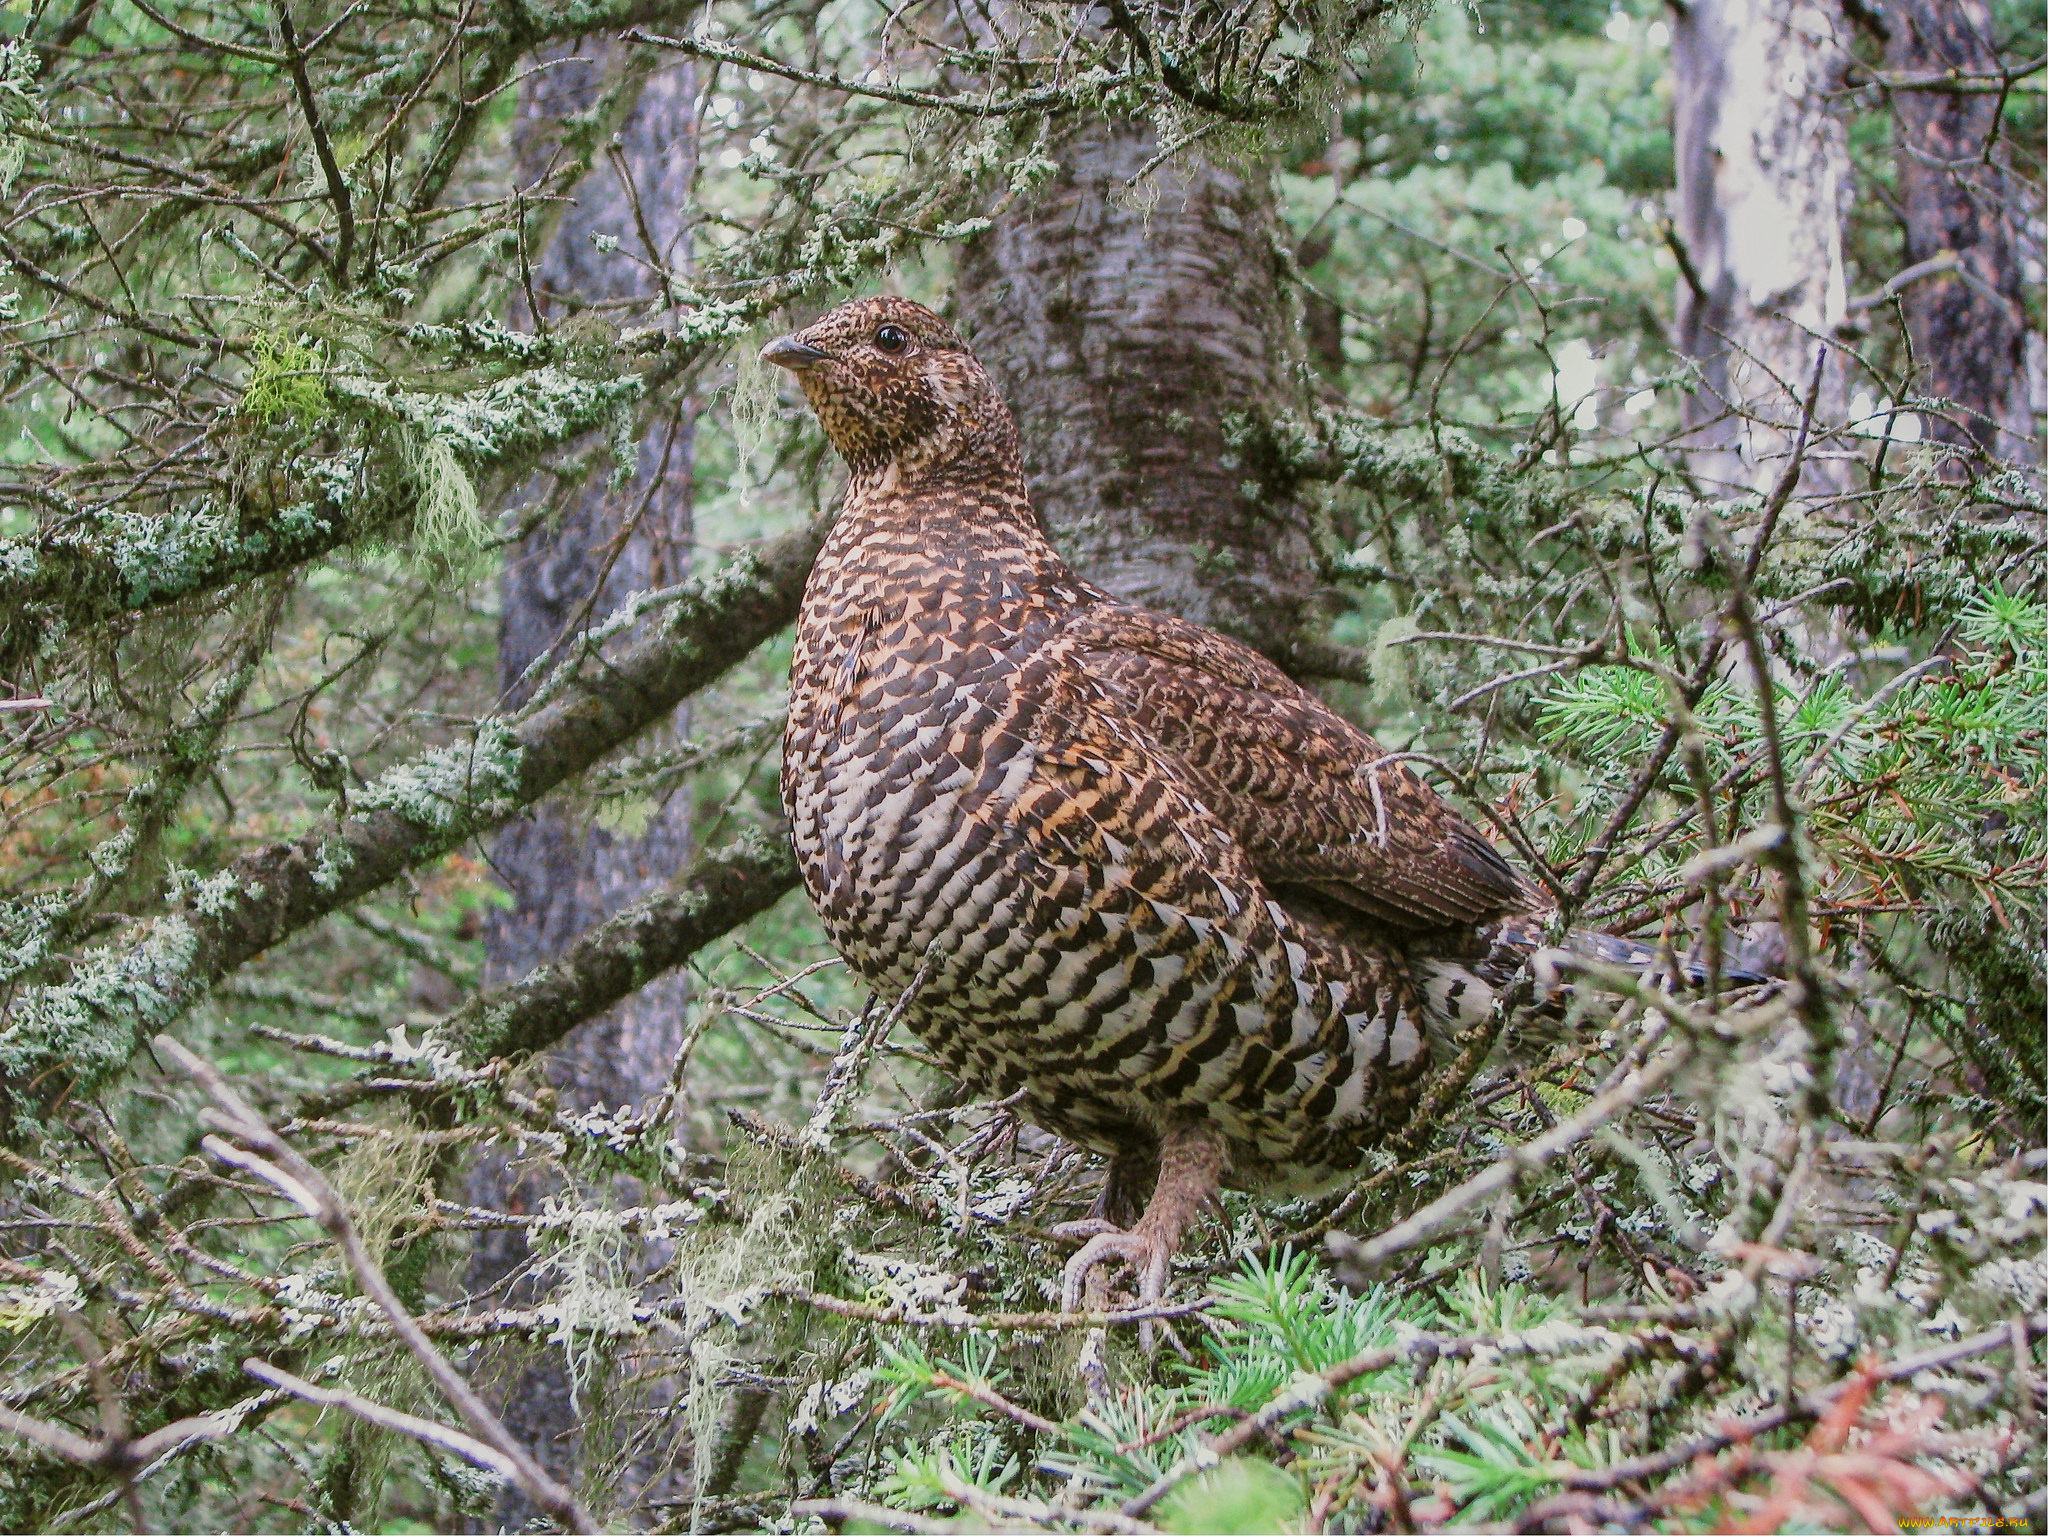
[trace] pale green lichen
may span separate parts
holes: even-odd
[[[760,360],[760,336],[751,334],[742,339],[735,352],[734,378],[728,402],[741,504],[747,506],[753,487],[760,483],[754,462],[768,443],[776,423],[779,403],[779,381],[770,376],[775,370]]]
[[[25,539],[10,539],[0,542],[0,578],[26,582],[36,576],[41,568],[40,552],[34,543]]]
[[[49,957],[54,920],[68,907],[67,897],[56,893],[47,893],[28,898],[0,901],[0,982],[9,981],[42,965]]]
[[[394,383],[343,374],[331,380],[335,392],[378,414],[412,426],[428,436],[444,442],[471,467],[496,464],[521,453],[562,441],[607,422],[619,405],[639,399],[643,382],[635,375],[606,379],[588,379],[553,364],[501,379],[476,390],[460,392],[407,391]]]
[[[342,880],[354,865],[354,854],[345,841],[330,837],[323,840],[319,846],[310,878],[316,888],[330,894],[338,890]]]
[[[113,564],[120,575],[127,603],[139,607],[163,596],[178,595],[195,589],[216,564],[220,554],[240,543],[238,521],[215,500],[202,500],[184,513],[162,518],[117,511],[110,512],[98,531],[111,537]]]
[[[510,815],[523,803],[520,776],[524,750],[513,731],[502,721],[486,720],[470,741],[431,751],[390,770],[353,797],[364,810],[389,809],[416,826],[457,838],[472,828]]]
[[[29,44],[20,39],[11,39],[0,44],[0,196],[6,196],[26,162],[26,144],[12,131],[14,124],[40,117],[41,99],[36,83],[41,61]]]
[[[19,1335],[38,1321],[60,1312],[80,1313],[86,1304],[83,1289],[75,1275],[59,1271],[44,1272],[33,1284],[12,1284],[0,1287],[0,1330]]]
[[[373,495],[371,446],[356,440],[332,455],[292,455],[273,468],[308,491],[279,511],[206,497],[162,513],[115,508],[80,509],[57,536],[32,534],[0,541],[0,603],[14,615],[7,627],[24,635],[45,629],[66,613],[96,616],[179,598],[374,526],[417,505],[421,538],[457,566],[486,539],[473,478],[478,471],[522,459],[594,428],[614,428],[642,391],[637,376],[592,379],[550,364],[464,392],[426,392],[346,373],[311,376],[311,348],[295,340],[261,345],[247,405],[260,418],[306,414],[322,396],[320,409],[370,417],[398,429],[395,443],[406,494]]]
[[[412,529],[418,551],[460,575],[471,573],[492,532],[473,477],[474,471],[500,464],[599,427],[617,428],[620,416],[639,398],[643,385],[636,375],[594,380],[549,363],[465,392],[408,391],[392,381],[340,375],[332,381],[337,394],[394,422],[399,458],[416,503]]]
[[[559,336],[553,332],[525,332],[510,330],[489,318],[460,320],[446,324],[417,324],[406,327],[402,335],[414,347],[478,359],[505,360],[531,366],[559,361],[563,348]]]
[[[411,1040],[403,1024],[390,1026],[385,1044],[389,1059],[393,1064],[415,1066],[424,1069],[432,1080],[439,1082],[467,1082],[474,1076],[457,1053],[445,1044],[438,1032],[429,1029],[417,1044]]]
[[[491,532],[481,507],[479,492],[449,440],[426,431],[407,429],[398,434],[401,456],[416,497],[413,529],[415,548],[459,576],[470,576]]]
[[[759,321],[755,306],[745,302],[712,299],[699,296],[694,299],[692,307],[677,324],[672,334],[672,344],[688,346],[720,345],[741,339]]]
[[[231,867],[207,876],[173,865],[167,875],[167,894],[173,904],[185,907],[209,918],[222,918],[233,910],[245,896],[253,898],[263,895],[262,887],[252,882],[244,883]]]
[[[0,1031],[0,1073],[17,1081],[29,1081],[60,1064],[83,1086],[92,1086],[125,1064],[141,1034],[172,1021],[186,1004],[198,941],[190,921],[173,913],[147,922],[142,938],[117,947],[88,951],[63,984],[26,989],[11,1008],[7,1027]]]

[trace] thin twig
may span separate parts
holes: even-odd
[[[1821,1418],[1855,1378],[1851,1377],[1749,1418],[1729,1420],[1708,1435],[1649,1454],[1591,1469],[1560,1471],[1559,1480],[1572,1489],[1583,1491],[1611,1490],[1628,1483],[1656,1478],[1735,1444],[1746,1443],[1795,1421]],[[2013,1346],[2014,1328],[2003,1326],[1954,1342],[1900,1358],[1873,1368],[1877,1380],[1895,1381]],[[2037,1314],[2027,1321],[2029,1329],[2037,1332],[2048,1326],[2048,1314]]]
[[[959,1307],[921,1313],[901,1306],[885,1306],[856,1302],[796,1287],[771,1287],[766,1294],[868,1324],[950,1328],[995,1332],[1033,1332],[1083,1329],[1183,1317],[1204,1312],[1217,1304],[1217,1298],[1207,1297],[1191,1301],[1145,1307],[1089,1312],[1036,1312],[972,1314]]]
[[[338,219],[337,248],[332,262],[337,289],[345,285],[355,240],[355,224],[350,193],[322,119],[288,7],[280,4],[277,9],[280,36],[285,46],[286,61],[314,142],[315,151]]]
[[[296,1204],[335,1240],[359,1285],[384,1312],[394,1330],[476,1435],[505,1459],[522,1490],[538,1505],[579,1533],[600,1530],[571,1495],[531,1458],[462,1376],[435,1347],[402,1303],[361,1241],[346,1208],[320,1171],[275,1133],[209,1063],[166,1034],[155,1037],[154,1048],[205,1087],[219,1109],[202,1113],[204,1121],[257,1149],[255,1154],[212,1135],[202,1142],[220,1160],[245,1169],[268,1182]]]

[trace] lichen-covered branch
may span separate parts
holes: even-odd
[[[231,495],[193,497],[160,514],[121,505],[68,508],[35,532],[0,541],[0,676],[34,655],[55,651],[82,629],[222,589],[306,563],[359,538],[410,522],[435,492],[421,472],[373,472],[372,432],[403,434],[412,445],[411,458],[438,451],[462,474],[520,474],[547,450],[609,423],[641,393],[642,380],[630,373],[608,380],[581,379],[555,363],[545,362],[472,391],[429,393],[341,375],[327,381],[321,398],[355,418],[338,452],[285,454],[268,475],[246,479]]]
[[[465,1064],[478,1065],[492,1057],[540,1051],[554,1044],[575,1028],[686,959],[714,939],[771,906],[796,885],[797,870],[787,839],[748,833],[731,845],[698,858],[670,888],[629,906],[579,938],[561,956],[503,988],[479,994],[446,1018],[435,1033]]]
[[[33,1096],[91,1089],[123,1066],[145,1033],[167,1027],[224,975],[282,940],[513,815],[669,714],[681,700],[713,681],[791,620],[823,530],[812,523],[741,555],[685,591],[644,638],[584,669],[580,654],[563,665],[577,669],[524,717],[486,719],[465,739],[395,767],[352,798],[357,811],[342,821],[255,850],[189,888],[170,912],[141,922],[123,942],[87,953],[62,980],[25,988],[13,999],[0,1034],[0,1072],[13,1118],[33,1109]]]
[[[154,1042],[184,1072],[201,1083],[218,1109],[202,1112],[202,1122],[234,1139],[208,1135],[204,1144],[218,1161],[253,1173],[295,1203],[332,1238],[361,1288],[375,1303],[444,1398],[460,1413],[474,1435],[495,1450],[533,1500],[571,1529],[582,1533],[599,1530],[569,1491],[547,1475],[422,1330],[359,1235],[349,1209],[317,1167],[277,1134],[222,1077],[217,1068],[166,1035]],[[295,1391],[304,1383],[248,1362],[244,1367],[268,1385]]]

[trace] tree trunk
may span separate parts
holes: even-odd
[[[533,661],[601,620],[631,593],[681,580],[691,544],[691,422],[673,409],[642,422],[642,441],[630,483],[614,491],[600,468],[569,493],[560,519],[533,532],[508,562],[502,580],[499,673],[509,691]],[[650,298],[660,278],[626,253],[670,267],[682,261],[694,146],[696,71],[686,63],[646,76],[617,126],[616,152],[586,175],[531,275],[539,323],[558,325],[575,310],[605,300]],[[556,956],[611,913],[665,885],[689,860],[689,800],[680,794],[652,810],[638,832],[610,831],[557,804],[543,803],[497,836],[490,861],[515,900],[486,923],[487,985],[503,985]],[[682,1037],[686,976],[674,971],[577,1028],[544,1058],[544,1070],[566,1109],[635,1104],[662,1087]],[[592,111],[632,65],[617,44],[588,44],[528,78],[515,130],[520,184],[531,187],[559,151],[562,120]],[[506,1424],[557,1478],[580,1486],[588,1473],[576,1398],[561,1349],[518,1355],[501,1398]],[[494,1154],[481,1159],[471,1174],[472,1200],[481,1205],[526,1212],[560,1189],[554,1180]],[[487,1233],[475,1250],[469,1282],[478,1293],[520,1273],[531,1258],[522,1232]],[[513,1530],[535,1512],[515,1489],[506,1490],[498,1515]],[[528,1276],[514,1287],[519,1300],[540,1300],[548,1287]],[[616,252],[600,250],[595,235],[617,240]],[[622,170],[638,196],[637,216]]]
[[[1700,368],[1700,384],[1686,406],[1688,466],[1705,489],[1739,491],[1768,489],[1778,479],[1791,452],[1820,339],[1831,336],[1847,312],[1842,229],[1850,179],[1846,132],[1828,97],[1839,87],[1846,64],[1845,28],[1836,0],[1691,0],[1673,6],[1677,235],[1683,273],[1678,305],[1678,345]],[[1846,450],[1815,441],[1802,485],[1815,495],[1847,486]],[[1839,425],[1846,393],[1846,372],[1832,361],[1816,408],[1819,421]]]
[[[2015,234],[2029,217],[2040,217],[2032,195],[2007,167],[1995,141],[2002,115],[1998,95],[1903,89],[1892,93],[1897,128],[1899,186],[1905,214],[1907,268],[1952,253],[1959,269],[1916,280],[1901,295],[1917,359],[1925,369],[1925,392],[1952,401],[1957,409],[1933,418],[1930,435],[1934,440],[1977,449],[1994,458],[2034,463],[2038,458],[2029,388],[2024,283]],[[1893,78],[1932,80],[1949,74],[1995,74],[2001,67],[1985,0],[1898,0],[1886,9],[1886,61]]]
[[[1053,540],[1083,574],[1125,597],[1211,625],[1283,659],[1311,626],[1316,589],[1307,509],[1286,491],[1262,482],[1256,457],[1235,440],[1234,418],[1269,419],[1306,407],[1302,354],[1271,244],[1280,227],[1264,172],[1226,170],[1187,155],[1151,173],[1133,195],[1127,186],[1157,149],[1152,131],[1126,122],[1092,122],[1068,135],[1054,151],[1064,170],[1038,197],[1009,211],[965,252],[956,287],[959,318],[1017,414],[1034,503]]]

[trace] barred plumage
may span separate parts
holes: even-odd
[[[1217,1182],[1310,1191],[1340,1178],[1408,1114],[1429,1060],[1430,1017],[1468,1016],[1536,942],[1542,899],[1475,829],[1402,764],[1252,650],[1198,626],[1129,605],[1074,575],[1046,540],[1030,508],[1010,414],[964,343],[932,312],[900,298],[854,301],[763,353],[793,371],[852,474],[845,503],[806,590],[793,663],[782,789],[807,890],[851,967],[885,993],[916,987],[904,1018],[948,1067],[985,1094],[1019,1094],[1024,1115],[1133,1169],[1161,1167],[1152,1206],[1128,1234],[1105,1225],[1068,1270],[1068,1299],[1102,1260],[1128,1258],[1156,1296],[1180,1229]]]

